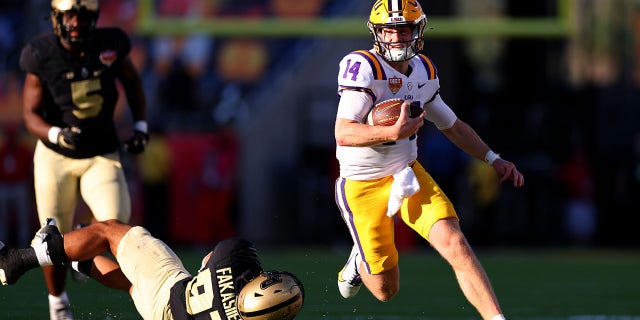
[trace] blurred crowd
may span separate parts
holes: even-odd
[[[184,36],[148,36],[137,34],[136,29],[138,10],[138,1],[132,0],[102,0],[98,26],[117,26],[123,29],[130,35],[133,45],[131,56],[135,64],[142,74],[149,101],[149,122],[155,129],[185,131],[210,131],[231,121],[235,114],[229,110],[218,110],[238,103],[240,97],[261,80],[284,50],[291,46],[294,40],[288,39],[266,41],[249,37],[236,39],[226,38],[217,39],[211,35],[195,34]],[[0,98],[4,101],[6,95],[12,95],[20,85],[22,75],[18,67],[19,53],[25,42],[36,34],[51,31],[48,1],[37,1],[7,0],[0,3]],[[288,0],[259,1],[247,0],[240,2],[221,0],[163,0],[155,2],[155,15],[165,18],[178,17],[185,19],[212,19],[216,17],[239,17],[312,16],[324,14],[332,1],[319,0],[300,2]],[[4,103],[0,114],[13,118],[18,114],[9,103]]]
[[[212,231],[218,239],[235,233],[231,222],[223,223],[233,217],[229,212],[233,207],[238,148],[233,122],[246,106],[243,98],[264,79],[281,55],[295,43],[296,39],[217,38],[206,34],[192,34],[184,36],[150,36],[139,34],[136,29],[139,0],[104,0],[101,4],[98,26],[117,26],[126,31],[132,40],[131,58],[142,76],[148,104],[148,117],[152,138],[147,151],[136,159],[123,154],[134,203],[133,222],[146,224],[160,238],[180,237],[180,230],[169,230],[167,223],[176,203],[184,206],[175,210],[191,211],[194,217],[201,216],[203,220],[192,218],[197,226],[213,225],[207,220],[216,219],[215,227],[198,235],[191,226],[179,223],[175,229],[186,228],[185,242],[210,241]],[[22,125],[21,89],[24,75],[19,66],[19,54],[26,41],[41,33],[51,32],[50,2],[38,0],[3,0],[0,4],[0,140],[0,237],[24,243],[38,223],[32,193],[32,156],[34,139]],[[154,0],[155,15],[162,18],[209,19],[222,16],[251,18],[285,16],[309,17],[325,14],[331,7],[333,1],[325,0],[300,1],[282,0],[263,1],[191,0]],[[115,116],[117,125],[127,129],[129,122],[126,101],[122,92]],[[186,187],[188,192],[176,196],[170,191]],[[82,204],[78,210],[80,216],[91,214]],[[146,211],[153,212],[154,219],[146,218]],[[191,153],[193,158],[180,157]]]

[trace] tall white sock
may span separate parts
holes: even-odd
[[[43,243],[37,243],[32,245],[32,246],[35,251],[40,266],[46,266],[53,265],[53,263],[50,256],[48,252],[48,246],[46,242],[41,242]]]
[[[506,320],[505,316],[502,314],[498,314],[491,318],[491,320]]]
[[[67,295],[66,291],[64,291],[58,296],[54,296],[50,294],[48,296],[50,306],[51,305],[64,304],[68,305],[69,303],[68,295]]]

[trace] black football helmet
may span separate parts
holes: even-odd
[[[51,18],[54,31],[61,39],[73,45],[86,42],[90,37],[93,30],[95,29],[99,15],[99,4],[98,0],[51,0]],[[65,24],[63,18],[65,14],[76,14],[78,21],[77,26],[72,26]]]

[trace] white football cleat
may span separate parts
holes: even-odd
[[[354,245],[352,249],[351,253],[346,263],[342,269],[338,274],[338,288],[342,296],[347,299],[355,296],[358,292],[361,286],[362,282],[360,274],[358,270],[359,265],[362,260],[360,253],[356,245]]]

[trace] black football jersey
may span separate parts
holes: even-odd
[[[118,96],[116,79],[122,69],[122,63],[131,50],[131,41],[124,31],[118,28],[97,28],[90,39],[82,56],[71,53],[63,48],[56,35],[51,34],[40,36],[32,40],[23,48],[20,59],[20,65],[23,71],[37,75],[43,84],[43,117],[49,124],[63,128],[75,126],[81,129],[79,140],[76,150],[63,149],[47,140],[42,140],[48,147],[65,156],[75,158],[86,158],[116,151],[119,145],[119,141],[113,118]]]
[[[171,289],[170,302],[171,311],[174,319],[205,320],[219,319],[224,320],[241,320],[236,304],[236,297],[245,284],[257,276],[262,270],[254,245],[249,241],[238,238],[222,240],[215,247],[212,255],[206,265],[202,267],[196,276],[185,279],[175,284]]]

